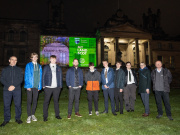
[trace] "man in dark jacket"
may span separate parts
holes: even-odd
[[[48,113],[48,108],[51,97],[52,93],[53,95],[54,104],[55,114],[55,118],[60,119],[62,119],[59,114],[59,97],[61,89],[63,85],[62,81],[63,77],[62,76],[62,72],[61,67],[56,64],[56,57],[55,55],[51,55],[50,58],[50,64],[46,65],[43,69],[42,81],[42,85],[44,89],[45,96],[44,96],[43,113],[44,121],[47,121]]]
[[[75,116],[80,117],[81,117],[83,116],[79,114],[79,104],[80,92],[83,85],[83,72],[78,66],[79,62],[78,64],[78,59],[74,59],[73,62],[73,67],[69,68],[66,74],[66,83],[69,89],[69,95],[68,112],[68,119],[72,119],[71,118],[73,103],[73,102],[75,98]]]
[[[124,94],[125,108],[127,111],[128,112],[134,112],[134,108],[136,97],[137,80],[136,73],[134,69],[131,69],[131,63],[129,62],[126,63],[126,67],[127,69],[125,71],[125,83]]]
[[[149,97],[151,86],[151,75],[150,70],[146,67],[145,63],[141,62],[140,64],[140,68],[138,72],[139,74],[139,90],[138,92],[140,93],[142,100],[143,103],[145,107],[145,113],[141,116],[145,117],[149,116]]]
[[[124,87],[125,73],[123,69],[121,68],[122,62],[117,61],[116,63],[116,67],[114,81],[115,87],[114,91],[116,106],[116,112],[119,112],[119,101],[120,103],[120,114],[123,114],[123,91]]]
[[[8,67],[4,68],[1,75],[1,82],[4,86],[3,91],[4,109],[4,122],[0,125],[1,127],[6,125],[10,121],[11,117],[10,107],[12,99],[13,98],[14,100],[16,116],[15,117],[17,123],[19,124],[23,123],[20,118],[21,118],[21,84],[23,80],[23,74],[22,69],[16,66],[17,60],[18,59],[14,56],[11,56],[9,60],[10,63]]]
[[[86,72],[85,77],[85,83],[87,84],[86,86],[88,101],[89,115],[92,115],[92,101],[94,97],[94,100],[95,112],[97,116],[99,115],[98,108],[98,98],[99,98],[98,94],[100,90],[101,75],[100,74],[94,67],[94,63],[90,62],[89,65],[89,70]]]
[[[169,100],[170,84],[172,80],[172,76],[170,71],[167,69],[162,67],[162,62],[158,60],[158,61],[155,62],[156,69],[152,71],[151,76],[153,84],[153,90],[155,91],[155,95],[156,99],[157,107],[158,114],[156,118],[161,118],[163,114],[162,105],[162,99],[163,99],[165,107],[167,118],[168,116],[169,120],[173,120],[172,116],[171,115],[171,108]]]

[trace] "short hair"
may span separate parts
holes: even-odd
[[[50,58],[55,58],[56,60],[56,55],[51,55]]]
[[[129,64],[131,65],[131,62],[127,61],[129,62],[126,62],[126,65]]]
[[[159,61],[159,63],[160,61],[162,65],[162,61],[160,60],[156,60],[155,63]]]
[[[108,60],[102,60],[102,62],[107,62],[108,64]]]
[[[92,66],[94,66],[94,64],[95,63],[91,62],[89,63],[89,67]]]
[[[9,60],[13,57],[15,57],[17,60],[17,57],[15,56],[11,56],[10,55]]]
[[[140,64],[142,64],[146,65],[145,62],[141,62]]]
[[[32,60],[33,56],[37,56],[38,58],[38,54],[34,52],[33,53],[32,52],[30,57]]]
[[[121,61],[117,61],[116,64],[119,63],[121,66],[122,64],[122,62]]]
[[[76,60],[78,61],[78,59],[76,58],[72,60],[74,61],[73,62]]]

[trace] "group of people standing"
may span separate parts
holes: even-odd
[[[85,77],[83,79],[83,72],[78,66],[78,59],[73,59],[73,67],[69,68],[66,74],[66,84],[69,89],[69,93],[68,114],[67,118],[71,119],[73,104],[75,101],[75,116],[82,117],[82,116],[79,112],[79,102],[81,89],[83,86],[84,79],[85,79],[87,94],[88,103],[89,115],[92,115],[92,103],[94,99],[95,113],[98,117],[99,113],[98,106],[98,102],[100,87],[101,82],[104,98],[104,103],[105,109],[101,114],[108,113],[108,99],[110,97],[112,114],[116,116],[118,111],[121,114],[123,114],[123,104],[125,104],[125,108],[127,112],[134,112],[135,108],[136,90],[139,83],[139,92],[141,96],[143,103],[145,107],[145,113],[142,114],[143,117],[148,117],[150,112],[149,107],[149,96],[151,88],[151,79],[153,83],[153,89],[155,92],[158,114],[156,118],[160,118],[163,114],[162,107],[162,99],[163,99],[167,116],[170,120],[174,120],[171,116],[171,108],[169,100],[170,84],[172,80],[172,76],[169,70],[162,67],[162,61],[156,61],[155,65],[156,69],[151,72],[146,66],[144,62],[140,63],[140,68],[138,72],[139,76],[139,80],[138,82],[135,70],[131,68],[131,63],[127,61],[125,70],[122,67],[122,62],[116,62],[116,70],[108,66],[108,61],[105,60],[102,62],[104,67],[101,73],[94,68],[94,63],[90,62],[89,65],[89,70],[85,73]],[[56,64],[56,56],[51,54],[50,59],[50,64],[46,65],[43,70],[41,65],[37,63],[38,57],[38,53],[31,53],[31,61],[26,65],[24,77],[24,87],[27,91],[27,114],[28,116],[26,122],[31,124],[31,121],[37,121],[37,118],[35,116],[36,106],[37,108],[38,93],[43,87],[44,91],[43,116],[45,123],[48,119],[48,108],[50,101],[52,95],[53,95],[55,115],[55,118],[62,119],[59,114],[59,98],[61,90],[63,86],[63,76],[61,67]],[[10,121],[11,117],[10,108],[12,97],[14,101],[16,114],[15,119],[18,124],[23,123],[21,119],[21,84],[23,81],[23,73],[22,69],[16,66],[17,61],[17,57],[13,56],[9,58],[9,66],[3,69],[1,76],[1,82],[4,86],[3,90],[4,112],[4,122],[0,126],[4,126]]]

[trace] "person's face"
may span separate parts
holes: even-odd
[[[90,66],[90,68],[89,66],[90,70],[94,70],[94,66]]]
[[[127,64],[126,65],[127,69],[130,69],[131,68],[131,64],[129,63]]]
[[[37,62],[38,58],[37,55],[33,55],[32,59],[31,57],[32,62]]]
[[[11,57],[9,60],[9,62],[11,66],[15,66],[17,62],[17,58],[15,57]]]
[[[162,67],[162,63],[159,61],[158,60],[155,64],[156,68],[161,68]]]
[[[141,63],[140,66],[141,69],[145,68],[145,64],[143,63]]]
[[[52,64],[56,64],[56,58],[50,58],[50,63]]]
[[[79,65],[78,60],[74,60],[73,62],[73,66],[76,67],[78,67],[78,63]]]
[[[120,68],[121,66],[121,64],[120,63],[116,63],[116,68]]]
[[[103,65],[106,69],[108,66],[108,62],[107,61],[103,61]]]

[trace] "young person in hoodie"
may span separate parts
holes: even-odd
[[[24,89],[25,87],[27,90],[27,113],[28,117],[26,122],[29,123],[31,123],[31,119],[33,121],[37,121],[37,118],[35,116],[35,111],[37,106],[38,92],[38,91],[42,89],[42,80],[41,82],[42,78],[42,69],[41,65],[37,63],[38,58],[38,54],[36,53],[31,53],[31,62],[29,62],[26,66],[25,71],[25,75],[24,79],[25,83]]]
[[[85,75],[85,82],[87,85],[86,84],[87,95],[88,101],[89,115],[92,115],[92,101],[94,97],[94,100],[95,112],[97,116],[99,115],[98,108],[98,100],[99,96],[98,95],[100,88],[101,77],[100,72],[97,71],[94,67],[94,63],[90,62],[89,65],[89,69],[87,73]]]
[[[145,113],[142,114],[143,117],[145,117],[149,116],[149,97],[151,86],[151,75],[150,71],[146,66],[144,62],[141,62],[140,64],[140,68],[138,72],[139,74],[139,89],[138,93],[140,93],[142,100],[143,103],[145,108]]]

